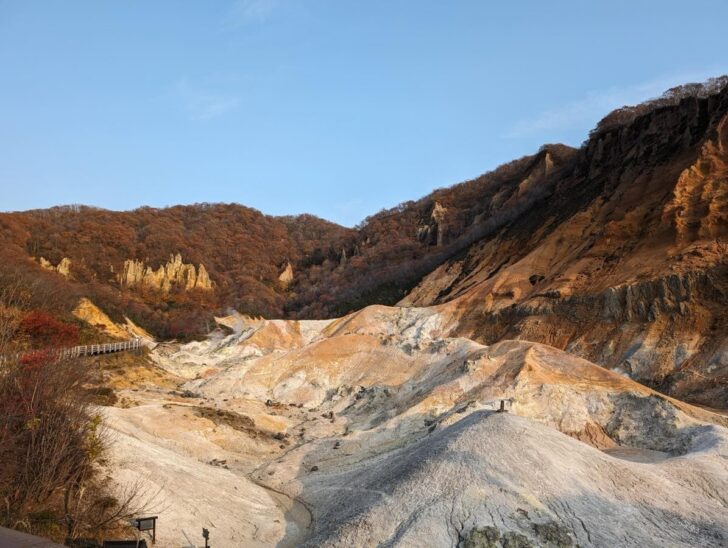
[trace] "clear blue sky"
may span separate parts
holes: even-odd
[[[553,141],[579,146],[590,128],[610,109],[656,96],[667,87],[728,72],[727,36],[728,1],[473,1],[411,0],[68,1],[0,0],[0,210],[20,210],[75,202],[116,209],[200,202],[239,202],[272,214],[309,212],[350,226],[380,209],[472,177]]]

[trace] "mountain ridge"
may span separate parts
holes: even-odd
[[[461,333],[482,342],[527,337],[573,351],[598,363],[623,370],[646,383],[702,403],[728,406],[728,343],[725,338],[725,253],[728,230],[728,77],[703,84],[681,86],[642,106],[619,109],[606,116],[580,148],[551,144],[475,178],[371,215],[353,230],[310,215],[273,217],[238,204],[204,204],[115,212],[98,208],[75,206],[0,214],[0,240],[6,276],[24,277],[65,288],[58,312],[69,312],[80,297],[88,297],[118,321],[126,317],[161,338],[190,337],[207,331],[213,314],[232,308],[249,315],[295,318],[333,318],[372,304],[448,307]],[[215,290],[203,291],[172,284],[165,293],[145,287],[122,287],[117,281],[126,261],[142,261],[154,270],[180,254],[182,264],[203,265]],[[41,261],[64,265],[67,279],[40,267]],[[637,366],[630,361],[637,343],[645,351]],[[689,365],[692,381],[679,372]],[[629,336],[615,332],[621,321]]]

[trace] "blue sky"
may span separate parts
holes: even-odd
[[[349,226],[382,208],[473,177],[552,141],[579,146],[592,126],[611,109],[647,99],[676,84],[728,73],[725,26],[728,19],[728,2],[719,1],[483,1],[401,0],[73,1],[0,0],[0,210],[18,210],[78,202],[113,209],[201,202],[238,202],[272,214],[312,213]]]

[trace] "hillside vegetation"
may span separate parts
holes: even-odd
[[[159,338],[191,339],[212,329],[212,318],[234,309],[244,314],[269,318],[312,319],[337,317],[371,304],[432,305],[455,302],[462,333],[486,344],[507,338],[524,338],[550,344],[624,371],[643,382],[706,402],[728,404],[725,327],[725,254],[728,231],[728,89],[725,78],[676,88],[655,100],[608,114],[579,149],[553,144],[477,178],[379,212],[351,230],[309,215],[275,218],[236,204],[205,204],[115,212],[79,206],[0,214],[0,277],[23,280],[40,307],[68,317],[82,296],[90,299],[120,323],[126,317]]]

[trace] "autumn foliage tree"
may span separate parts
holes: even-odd
[[[0,264],[0,352],[3,356],[0,369],[0,525],[29,531],[61,541],[82,536],[97,537],[123,523],[138,505],[140,496],[138,490],[130,488],[124,496],[113,495],[105,479],[100,477],[98,466],[103,463],[107,446],[101,421],[90,405],[91,394],[86,388],[93,380],[94,370],[86,360],[60,360],[55,347],[73,345],[78,341],[78,326],[64,320],[64,295],[55,295],[59,277],[44,273],[35,276],[32,269],[25,269],[21,261],[14,265]],[[44,301],[48,310],[37,309]],[[28,342],[35,350],[27,351]]]
[[[98,465],[104,462],[107,446],[100,417],[92,411],[88,394],[84,387],[91,379],[92,371],[90,364],[82,360],[58,361],[52,351],[40,350],[26,354],[19,360],[4,363],[0,371],[0,463],[0,498],[3,502],[0,512],[0,524],[7,527],[18,528],[60,540],[82,536],[99,538],[104,532],[119,526],[136,510],[142,495],[137,491],[131,491],[121,498],[111,494],[106,480],[99,476]]]
[[[33,310],[26,315],[19,323],[19,330],[30,339],[34,347],[59,347],[72,346],[78,344],[80,330],[78,326],[66,323],[59,320],[47,312],[40,310]]]

